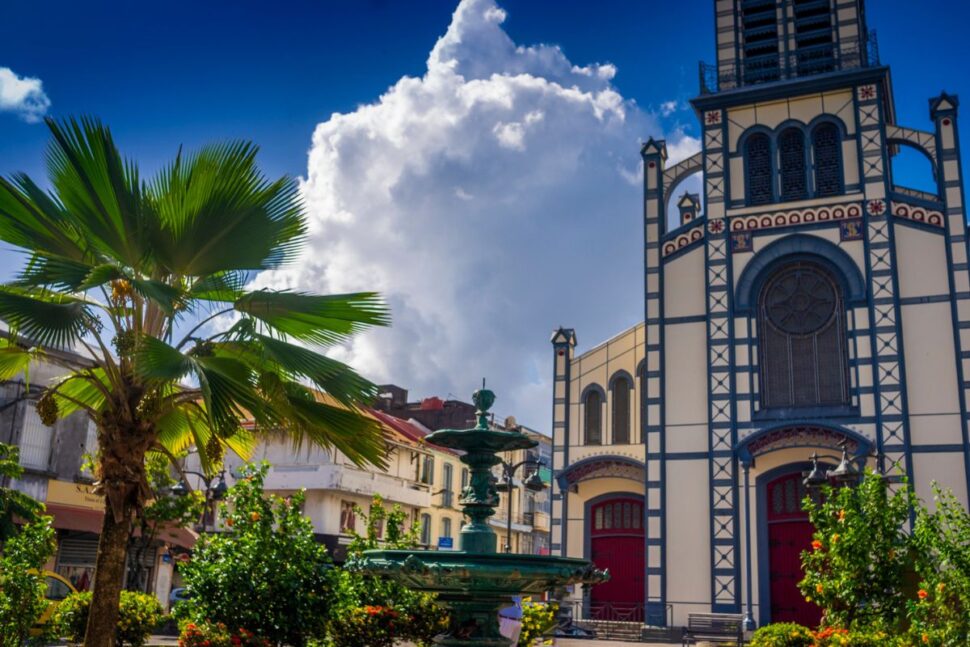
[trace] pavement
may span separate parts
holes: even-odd
[[[671,647],[671,643],[620,642],[616,641],[578,639],[573,639],[557,638],[554,643],[556,647]],[[150,638],[145,647],[172,647],[177,646],[178,642],[176,637],[170,636],[155,635]]]

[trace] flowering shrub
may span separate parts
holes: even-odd
[[[869,631],[865,630],[850,630],[842,628],[828,627],[814,634],[814,640],[811,647],[892,647],[896,645],[909,645],[905,642],[901,642],[897,637],[880,630]]]
[[[154,630],[161,622],[164,616],[162,607],[156,598],[152,595],[125,590],[121,592],[120,607],[120,614],[115,634],[115,644],[140,647],[144,645]],[[58,629],[74,643],[82,643],[87,624],[92,592],[73,593],[60,602],[54,614],[52,622]]]
[[[230,631],[224,623],[212,623],[206,622],[198,623],[188,622],[183,625],[180,634],[178,643],[179,647],[270,647],[271,643],[266,639],[257,637],[251,632],[243,628]]]
[[[542,636],[554,627],[559,608],[557,604],[536,602],[527,597],[522,600],[522,608],[521,631],[518,642],[518,647],[531,647]]]
[[[814,644],[815,638],[809,628],[795,623],[774,623],[759,628],[755,632],[750,643],[750,647],[809,647]]]
[[[331,566],[325,547],[315,540],[311,521],[301,513],[302,493],[286,498],[264,494],[263,485],[269,464],[244,466],[241,479],[230,489],[220,512],[228,531],[202,536],[196,546],[193,559],[180,568],[185,585],[192,591],[192,598],[177,605],[177,614],[181,620],[194,622],[198,628],[206,623],[222,623],[229,627],[244,627],[274,645],[286,644],[300,647],[314,637],[322,637],[332,597],[329,570]]]
[[[394,639],[411,642],[417,645],[430,645],[433,637],[447,630],[448,613],[435,602],[434,596],[413,590],[401,584],[363,573],[357,567],[355,561],[363,551],[381,546],[390,549],[414,548],[418,545],[417,528],[406,525],[407,515],[398,505],[388,511],[379,496],[375,496],[368,513],[357,510],[357,516],[366,520],[366,535],[355,535],[348,549],[349,560],[346,568],[332,570],[331,575],[333,586],[333,599],[326,632],[332,647],[382,647],[393,644]]]
[[[805,577],[798,585],[808,601],[815,603],[823,609],[822,625],[867,630],[874,628],[892,629],[900,626],[905,615],[904,588],[911,565],[908,537],[902,531],[916,499],[906,485],[891,493],[881,477],[868,471],[857,487],[824,488],[820,502],[807,497],[804,505],[815,528],[814,537],[811,549],[802,553],[802,564]]]
[[[911,622],[910,634],[916,643],[934,645],[970,644],[970,516],[951,492],[944,492],[934,483],[935,511],[919,510],[913,534],[918,556],[917,571],[922,580],[916,595],[908,600],[909,617]]]

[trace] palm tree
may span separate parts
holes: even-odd
[[[193,155],[179,155],[148,181],[143,180],[134,161],[123,159],[108,129],[95,119],[47,121],[52,137],[47,156],[50,191],[44,191],[26,174],[0,179],[0,239],[26,253],[26,263],[15,280],[0,285],[0,317],[11,329],[10,341],[0,346],[0,375],[14,375],[45,347],[73,347],[93,360],[88,368],[65,367],[66,374],[48,386],[36,407],[45,424],[82,410],[98,425],[97,485],[107,502],[96,564],[93,600],[84,644],[90,647],[110,646],[117,617],[129,526],[150,495],[145,472],[145,454],[157,451],[173,455],[195,445],[206,470],[214,470],[227,448],[246,457],[260,432],[278,434],[340,451],[356,463],[384,464],[379,426],[354,406],[376,395],[374,386],[347,366],[318,352],[366,327],[387,324],[389,317],[381,299],[373,293],[322,296],[300,292],[245,288],[257,271],[278,267],[294,258],[305,240],[306,220],[293,179],[267,180],[255,165],[256,146],[243,142],[205,147]],[[242,416],[255,421],[255,431],[240,428]],[[321,402],[314,392],[322,392],[333,398]],[[210,329],[223,320],[227,323],[215,334]]]

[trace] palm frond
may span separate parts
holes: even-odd
[[[170,346],[163,341],[151,336],[145,336],[139,340],[135,354],[135,370],[140,377],[150,380],[160,380],[176,382],[194,370],[195,366],[193,359]]]
[[[49,390],[58,406],[58,413],[60,417],[65,417],[77,411],[99,411],[103,409],[105,402],[105,391],[110,392],[111,385],[104,369],[100,368],[94,368],[70,374],[50,385]]]
[[[31,361],[37,358],[43,352],[36,349],[28,349],[7,338],[0,338],[0,380],[9,380],[19,375],[28,373]]]
[[[10,179],[0,178],[0,239],[16,247],[33,252],[38,252],[81,261],[85,255],[86,244],[61,204],[48,195],[28,176],[19,174]]]
[[[34,253],[23,270],[19,274],[13,285],[29,288],[46,288],[61,289],[71,292],[82,290],[94,268],[87,263],[44,253]]]
[[[351,335],[371,326],[384,326],[390,323],[388,310],[378,294],[368,292],[337,295],[314,295],[300,292],[259,290],[244,295],[234,303],[235,310],[254,317],[279,332],[300,340],[323,345],[339,342]]]
[[[169,273],[192,276],[205,276],[232,270],[258,270],[274,268],[294,256],[305,235],[305,220],[295,181],[285,178],[270,183],[259,171],[255,162],[257,148],[249,142],[234,142],[204,148],[197,154],[185,156],[180,154],[173,163],[159,173],[149,184],[150,199],[157,210],[162,228],[156,242],[158,257]]]
[[[149,240],[153,230],[150,206],[143,198],[141,182],[136,166],[122,158],[109,129],[92,117],[62,121],[45,120],[53,137],[47,153],[47,163],[50,180],[61,204],[84,239],[92,248],[131,267],[138,267],[151,251]]]
[[[53,292],[30,292],[18,290],[11,286],[0,285],[0,320],[5,321],[15,330],[41,346],[50,346],[63,347],[79,339],[87,321],[92,316],[88,306],[83,300]]]

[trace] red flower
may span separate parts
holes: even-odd
[[[922,600],[928,597],[928,592],[924,589],[919,589],[918,594],[917,592],[918,597]]]
[[[814,540],[811,545],[814,550],[820,550],[822,547],[822,542],[818,540]]]

